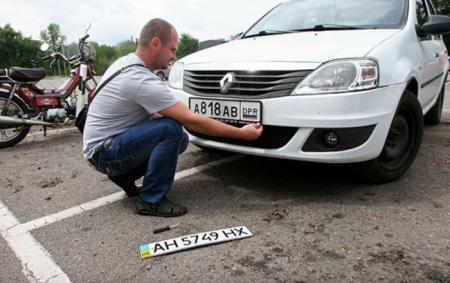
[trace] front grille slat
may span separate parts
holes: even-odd
[[[224,76],[222,75],[210,75],[196,74],[192,74],[188,76],[193,77],[199,77],[204,78],[202,77],[211,78],[221,78]],[[185,75],[189,75],[186,73],[185,71]]]
[[[262,92],[268,92],[278,90],[288,90],[292,88],[294,86],[291,84],[287,85],[276,85],[272,87],[258,88],[254,88],[238,87],[234,87],[230,88],[230,91],[243,91]],[[220,87],[219,88],[220,90]]]
[[[286,96],[290,94],[298,83],[300,83],[312,70],[276,71],[199,71],[185,70],[184,75],[184,90],[191,94],[202,96],[222,96],[244,98],[264,98]],[[226,94],[221,93],[220,82],[226,74],[230,72],[234,74],[234,81]]]
[[[298,77],[288,78],[283,79],[279,80],[267,81],[259,81],[255,79],[253,80],[245,80],[237,79],[238,77],[237,75],[235,84],[261,84],[271,85],[280,84],[293,83],[297,83],[298,81]],[[197,79],[190,77],[185,77],[185,80],[194,83],[201,85],[204,84],[209,84],[214,83],[218,85],[220,84],[220,80],[203,79]]]
[[[212,86],[204,85],[194,84],[190,82],[186,82],[185,80],[185,86],[187,86],[196,89],[214,89],[220,92],[220,86],[217,82],[215,85],[217,86]]]
[[[269,81],[265,81],[247,80],[242,80],[238,79],[236,80],[236,84],[283,84],[292,83],[296,83],[300,80],[296,77],[294,78],[288,78],[279,80]]]
[[[205,80],[195,79],[191,77],[185,77],[185,81],[186,80],[193,83],[203,84],[210,83],[214,83],[219,84],[219,81],[217,80]]]
[[[255,77],[255,76],[263,78],[278,78],[297,77],[303,77],[310,73],[309,69],[308,71],[303,71],[293,72],[276,75],[264,75],[256,74],[258,75],[246,74],[236,74],[236,77]]]

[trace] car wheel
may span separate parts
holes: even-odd
[[[415,159],[421,144],[423,133],[423,116],[421,107],[417,99],[413,93],[407,90],[402,97],[390,127],[388,135],[381,153],[377,158],[357,165],[364,180],[369,183],[376,184],[384,183],[393,181],[401,177],[409,168]]]
[[[164,73],[162,72],[158,72],[157,75],[163,82],[165,79]]]
[[[437,100],[433,107],[432,107],[424,117],[424,123],[428,125],[437,125],[440,123],[441,119],[444,102],[445,88],[445,82],[444,80],[444,84],[440,92]]]

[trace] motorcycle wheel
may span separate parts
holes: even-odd
[[[0,148],[4,148],[12,146],[18,143],[24,139],[30,130],[30,126],[24,125],[12,125],[0,124]],[[29,112],[27,106],[21,100],[14,96],[10,102],[7,109],[4,108],[9,96],[9,93],[0,93],[0,113],[4,113],[4,110],[6,110],[6,114],[3,116],[19,118],[25,114]]]

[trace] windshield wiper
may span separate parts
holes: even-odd
[[[289,30],[263,30],[255,34],[254,34],[242,37],[245,38],[256,37],[260,36],[275,35],[281,34],[292,33],[308,31],[316,31],[337,30],[354,30],[369,29],[361,27],[344,25],[332,24],[321,24],[319,25],[315,25],[314,27],[310,28],[299,29]]]
[[[263,30],[259,32],[258,33],[242,37],[244,38],[248,38],[253,37],[263,36],[279,34],[283,34],[296,32],[297,31],[289,30],[282,30],[284,31],[276,30]]]
[[[313,27],[312,28],[298,29],[294,30],[297,32],[310,31],[317,31],[336,30],[354,30],[369,29],[361,27],[344,25],[332,24],[319,24],[321,25],[316,25]]]

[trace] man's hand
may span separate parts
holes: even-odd
[[[159,114],[165,117],[172,118],[180,123],[188,129],[205,135],[225,137],[247,140],[255,140],[262,134],[263,128],[260,123],[253,124],[249,124],[241,128],[229,125],[210,118],[206,116],[195,114],[185,105],[181,102],[177,102],[176,104],[160,111]]]
[[[251,123],[253,124],[248,124],[241,128],[242,139],[247,140],[255,140],[261,136],[263,130],[263,126],[259,123]]]

